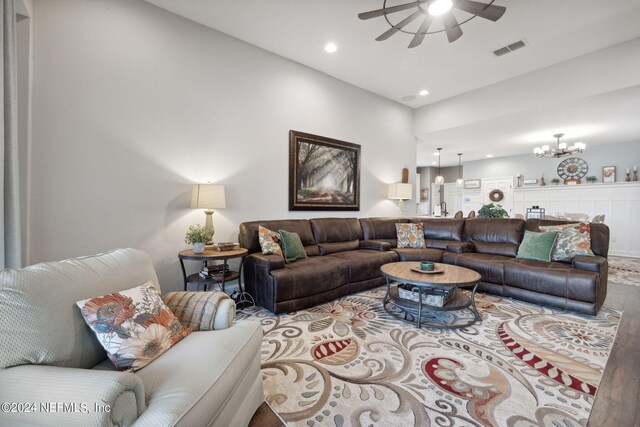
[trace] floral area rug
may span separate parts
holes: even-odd
[[[640,259],[636,258],[619,257],[615,256],[611,256],[608,258],[609,264],[609,279],[612,283],[636,286],[640,286]]]
[[[420,329],[387,313],[381,306],[385,291],[382,287],[298,312],[276,316],[263,309],[252,307],[239,312],[238,319],[261,320],[265,334],[262,347],[262,369],[266,401],[288,426],[318,426],[571,426],[586,425],[596,392],[615,337],[621,313],[603,307],[597,317],[581,316],[506,299],[479,294],[475,300],[484,321],[463,329]]]

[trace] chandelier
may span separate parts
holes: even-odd
[[[548,145],[544,145],[540,147],[535,147],[533,151],[536,156],[540,158],[546,157],[549,158],[559,158],[564,156],[576,154],[581,153],[586,149],[586,145],[581,142],[577,142],[573,145],[567,147],[567,143],[561,143],[559,139],[565,135],[563,133],[559,133],[552,136],[557,139],[556,147],[552,148]]]

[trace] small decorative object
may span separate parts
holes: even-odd
[[[634,181],[638,181],[637,166],[634,166],[633,169],[633,176],[632,180]]]
[[[546,181],[545,183],[544,175],[542,175],[541,178],[540,182],[540,186],[546,186]]]
[[[527,208],[526,213],[526,219],[537,218],[537,219],[541,219],[545,218],[545,209],[538,206],[532,206],[531,208]]]
[[[199,225],[194,226],[190,226],[185,236],[185,243],[193,245],[194,253],[203,253],[205,244],[211,240],[213,236],[212,232]]]
[[[420,192],[420,201],[422,202],[426,202],[428,199],[428,189],[422,189]]]
[[[432,271],[434,268],[434,263],[432,262],[423,262],[420,264],[420,268],[423,270],[428,271]]]
[[[586,161],[580,158],[573,157],[564,160],[559,164],[557,168],[557,172],[560,177],[565,180],[565,184],[570,183],[566,181],[575,180],[575,183],[580,184],[580,180],[585,177],[588,171],[588,165]]]
[[[217,244],[217,246],[220,251],[228,251],[234,249],[236,245],[236,243],[232,242],[221,242]]]
[[[524,185],[534,185],[538,183],[538,179],[524,179],[523,182]]]
[[[356,211],[360,210],[360,145],[301,132],[290,130],[289,138],[289,210],[305,210],[310,211],[327,210]]]
[[[614,166],[604,166],[602,169],[602,181],[605,183],[611,183],[616,182],[616,167]]]
[[[478,212],[478,218],[508,218],[508,212],[504,209],[499,204],[495,205],[492,203],[490,203],[481,207]]]
[[[630,171],[627,167],[626,171],[626,175],[625,180],[626,182],[630,182],[631,181],[630,172]]]
[[[559,139],[565,135],[561,133],[559,133],[552,136],[558,140],[556,142],[557,146],[551,149],[549,145],[544,145],[540,147],[534,147],[534,153],[537,157],[542,158],[546,157],[549,158],[558,158],[574,154],[582,153],[585,148],[586,150],[586,145],[581,142],[577,142],[570,146],[567,146],[567,143],[561,143]]]
[[[593,176],[587,176],[586,178],[587,182],[591,183],[595,183],[597,181],[597,177],[592,175]]]
[[[503,200],[504,196],[503,192],[502,191],[498,189],[494,189],[489,193],[489,197],[492,202],[498,202]]]
[[[464,189],[477,189],[481,188],[481,180],[479,179],[475,179],[471,180],[465,180],[464,183]]]
[[[555,185],[559,184],[560,180],[561,179],[555,178],[554,177],[551,181],[551,183],[553,183]]]

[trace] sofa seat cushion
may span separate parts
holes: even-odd
[[[399,257],[400,261],[426,261],[441,262],[442,258],[443,250],[438,249],[424,248],[397,248],[392,251],[397,253]]]
[[[349,280],[349,265],[347,261],[332,255],[326,256],[314,256],[286,264],[284,268],[270,271],[274,282],[274,297],[276,302],[280,302],[302,298],[326,292],[347,284]]]
[[[215,420],[226,405],[232,403],[227,401],[237,387],[244,386],[248,380],[243,377],[252,371],[249,367],[260,349],[263,334],[260,322],[241,321],[235,323],[229,328],[217,331],[201,331],[192,333],[144,368],[134,373],[143,381],[147,409],[136,421],[135,426],[216,425]],[[109,362],[98,365],[94,369],[112,368]]]
[[[513,259],[512,258],[499,255],[476,253],[455,253],[445,252],[443,255],[443,262],[449,264],[456,265],[462,267],[468,268],[481,274],[481,281],[500,285],[504,285],[504,277],[505,263]]]
[[[336,253],[323,257],[327,259],[336,258],[344,261],[348,263],[349,273],[349,282],[357,282],[382,276],[379,269],[384,264],[398,261],[398,256],[392,251],[380,251],[363,249],[352,251]]]
[[[595,302],[598,279],[598,274],[594,272],[584,271],[572,268],[570,264],[520,259],[514,260],[505,263],[505,285],[534,292],[556,296],[578,301]]]

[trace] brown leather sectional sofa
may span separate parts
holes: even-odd
[[[606,297],[609,236],[609,228],[603,224],[591,224],[591,244],[595,257],[576,257],[571,263],[545,262],[515,258],[525,230],[537,231],[541,221],[548,225],[565,223],[561,221],[507,219],[345,218],[309,219],[257,221],[243,223],[240,227],[240,245],[250,251],[244,263],[244,279],[246,291],[252,295],[257,304],[275,313],[290,312],[327,302],[343,296],[385,284],[380,272],[382,264],[398,261],[435,261],[469,268],[481,273],[480,291],[587,314],[595,315]],[[258,238],[258,225],[275,230],[285,230],[298,233],[309,258],[288,263],[280,256],[261,254]],[[423,222],[427,249],[396,249],[396,223]]]

